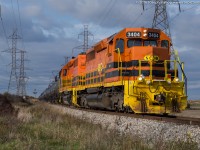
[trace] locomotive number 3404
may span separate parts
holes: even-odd
[[[150,38],[159,38],[160,37],[159,34],[160,33],[150,32],[148,34],[149,39]]]
[[[126,35],[128,37],[141,37],[141,32],[127,32]]]

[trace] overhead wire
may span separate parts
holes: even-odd
[[[143,12],[142,13],[138,15],[138,17],[133,21],[132,21],[130,25],[133,24],[134,21],[134,25],[135,24],[137,20],[141,18],[141,16],[145,13]],[[110,12],[113,8],[114,4],[109,10],[107,14],[110,13]],[[154,7],[153,5],[152,7],[148,8],[147,7],[144,11],[146,11]],[[129,7],[128,12],[130,9]],[[122,17],[123,16],[119,17],[122,18]],[[119,19],[116,20],[119,21]],[[117,44],[119,42],[118,40]],[[106,16],[107,16],[107,15],[106,14]]]
[[[154,9],[154,5],[150,7],[145,9],[144,10],[132,23],[132,26],[136,26],[134,25],[141,26],[145,26],[146,27],[147,26],[149,22],[145,24],[144,23],[143,25],[144,21],[139,19],[144,19],[142,16],[148,11],[152,9],[153,7]],[[148,16],[152,15],[151,13],[148,13]],[[148,18],[150,17],[146,17]],[[139,20],[141,21],[138,21]]]
[[[24,41],[22,29],[21,17],[20,12],[19,4],[18,0],[17,0],[18,14],[19,19],[20,29],[22,40],[23,48],[25,51],[25,46]]]
[[[102,20],[100,21],[99,25],[100,25],[105,21],[107,17],[110,13],[116,3],[115,1],[117,0],[112,1],[115,3],[111,3],[111,7],[109,8],[107,12],[104,16]]]
[[[185,9],[176,14],[173,18],[169,20],[169,24],[170,23],[176,18],[183,13],[184,13],[200,5],[196,5],[194,6],[193,6],[187,9]]]
[[[2,26],[4,34],[8,48],[9,50],[10,48],[7,35],[4,23],[2,16],[3,15],[0,15],[1,21]]]
[[[16,29],[18,25],[17,24],[17,20],[16,19],[14,7],[13,2],[13,0],[11,0],[12,8],[13,15],[15,27]]]
[[[127,12],[122,15],[116,20],[115,19],[115,24],[120,24],[121,23],[121,19],[126,15],[129,14],[133,14],[131,13],[127,13],[133,8],[131,7],[127,8],[129,9],[125,9],[126,11]],[[124,12],[125,12],[125,11],[124,10]]]
[[[106,17],[108,17],[110,13],[113,9],[116,3],[116,0],[111,2],[115,2],[113,3],[110,2],[109,4],[111,4],[110,8],[107,7],[108,10],[105,14],[102,20],[100,22],[99,20],[99,25],[102,25],[104,23],[102,22],[106,20]],[[117,24],[119,22],[120,25],[120,21],[122,17],[123,19],[124,15],[122,15],[117,19],[115,20],[115,24]],[[127,12],[129,12],[131,8],[130,6],[129,9],[126,9]],[[99,30],[100,29],[96,30],[95,34],[98,30]],[[105,30],[105,32],[106,32],[106,31]]]
[[[136,24],[137,23],[139,23],[137,21],[142,18],[142,17],[145,13],[147,11],[153,8],[154,6],[149,7],[151,8],[147,8],[141,13],[136,17],[137,18],[133,20],[128,26],[132,26]],[[110,6],[113,8],[110,8],[107,12],[105,16],[107,17],[108,15],[114,7],[114,5]],[[117,25],[117,22],[120,22],[120,19],[125,16],[123,15],[115,21]],[[130,11],[131,7],[125,11],[129,12]],[[105,20],[104,18],[103,22]]]
[[[110,0],[104,9],[103,13],[104,12],[106,12],[102,15],[101,19],[98,19],[100,20],[96,23],[100,26],[101,26],[108,16],[116,3],[116,0],[111,0],[111,2]],[[99,29],[100,28],[96,29],[94,33],[93,34],[97,33],[97,32]]]
[[[109,9],[109,7],[113,2],[115,0],[112,0],[108,1],[108,2],[102,10],[101,8],[102,12],[105,12],[103,13],[102,13],[100,17],[99,16],[98,20],[96,24],[100,24],[100,23],[103,19],[105,16],[107,11],[105,10]],[[91,31],[93,27],[94,29],[94,26],[93,25],[90,29]],[[96,29],[96,28],[95,27],[95,29]]]

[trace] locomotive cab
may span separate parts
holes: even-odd
[[[169,37],[161,31],[156,29],[138,28],[126,28],[117,34],[113,40],[114,45],[115,49],[113,53],[113,61],[116,62],[115,71],[118,70],[118,78],[112,78],[105,80],[108,82],[115,82],[120,81],[124,86],[124,92],[123,107],[132,111],[136,113],[162,113],[177,112],[185,109],[187,102],[187,97],[184,82],[184,78],[182,74],[182,80],[179,79],[178,72],[178,62],[175,60],[170,60],[170,51],[171,41]],[[183,71],[183,68],[179,69]]]

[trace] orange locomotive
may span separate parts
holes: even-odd
[[[165,33],[158,29],[142,28],[125,28],[119,32],[99,42],[89,49],[84,53],[79,54],[76,58],[72,58],[61,70],[60,75],[59,91],[61,96],[61,100],[80,107],[98,108],[138,113],[156,113],[161,114],[165,113],[178,112],[185,109],[187,105],[187,97],[185,85],[185,75],[183,71],[184,65],[177,60],[170,60],[170,52],[171,40]],[[178,76],[178,67],[180,72],[182,72],[182,80]]]

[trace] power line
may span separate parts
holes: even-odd
[[[106,19],[107,16],[108,18],[108,16],[116,2],[116,0],[110,0],[104,9],[104,10],[101,11],[106,12],[100,16],[103,16],[99,18],[101,19],[98,19],[97,25],[98,23],[100,27]],[[99,29],[96,29],[95,34],[96,34]]]
[[[187,9],[182,9],[181,12],[177,13],[174,17],[169,20],[170,25],[172,21],[181,14],[182,14],[196,7],[198,7],[198,5],[194,5],[196,6],[193,6]]]
[[[20,11],[19,4],[18,0],[17,0],[18,14],[19,18],[20,30],[22,38],[23,49],[25,49],[25,46],[23,38],[22,26],[21,19]]]
[[[100,19],[99,25],[101,25],[106,19],[106,18],[109,14],[113,8],[116,3],[115,1],[117,0],[112,1],[115,3],[112,3],[110,8],[109,8],[107,12],[101,20]]]
[[[139,14],[137,18],[130,23],[130,26],[134,26],[137,22],[138,23],[137,21],[140,19],[142,19],[142,17],[144,14],[144,13],[153,8],[153,6],[148,8],[147,8],[143,10],[144,11],[140,13],[142,14]]]
[[[18,25],[17,24],[15,13],[14,9],[13,0],[11,0],[12,8],[13,15],[15,26],[16,29]]]
[[[1,6],[0,4],[0,16],[3,30],[6,41],[8,48],[9,50],[9,44],[6,31],[5,28],[4,22],[2,16],[2,14],[1,9],[2,11]]]

